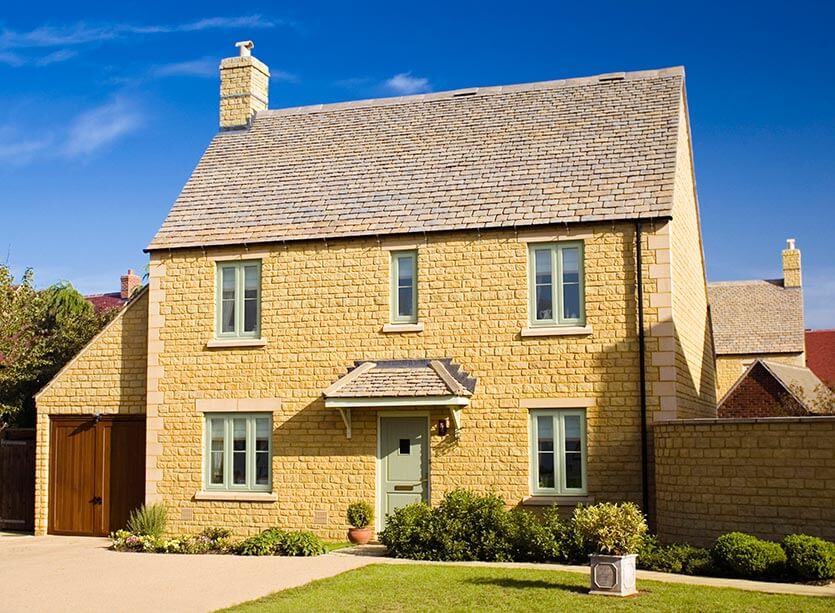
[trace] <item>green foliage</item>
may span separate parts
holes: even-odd
[[[639,551],[637,562],[639,568],[653,571],[693,575],[712,575],[717,573],[709,550],[684,544],[660,545],[654,536],[647,536]]]
[[[495,494],[478,495],[465,489],[457,489],[447,493],[437,508],[433,510],[434,537],[439,549],[444,552],[444,559],[455,561],[510,561],[510,543],[508,539],[510,524],[504,501]]]
[[[365,501],[358,501],[349,505],[347,509],[347,520],[350,525],[355,528],[364,528],[369,526],[373,522],[374,516],[372,505]]]
[[[314,556],[326,553],[326,548],[323,542],[312,532],[287,532],[277,528],[270,528],[258,534],[248,538],[238,545],[236,551],[239,555],[254,556],[274,555],[293,556]]]
[[[28,269],[17,282],[13,277],[8,266],[0,265],[0,425],[34,426],[34,395],[115,315],[115,311],[96,314],[89,303],[70,284],[62,283],[40,291],[34,288],[34,273]]]
[[[720,570],[735,576],[747,578],[772,578],[780,575],[786,566],[786,555],[779,544],[759,539],[753,535],[737,532],[732,532],[718,537],[711,550],[711,554],[716,564]]]
[[[163,503],[156,503],[151,505],[142,505],[137,509],[131,511],[127,525],[127,530],[136,535],[147,536],[158,538],[165,530],[167,522],[167,509]]]
[[[388,516],[386,527],[380,534],[380,540],[387,548],[390,555],[399,558],[405,558],[417,560],[440,560],[445,559],[435,542],[435,536],[432,509],[426,504],[422,502],[398,508]]]
[[[835,579],[835,543],[811,536],[794,534],[785,537],[781,544],[786,554],[788,569],[800,579],[814,581]]]
[[[560,559],[560,539],[562,532],[554,532],[533,514],[524,510],[514,509],[509,514],[509,523],[510,559],[519,562],[537,562],[556,561]]]
[[[597,553],[612,555],[624,555],[638,552],[648,529],[643,513],[635,503],[602,503],[587,507],[577,506],[571,520],[574,528],[582,541],[593,546]]]
[[[554,506],[548,508],[543,515],[543,523],[547,532],[554,538],[555,550],[554,559],[560,562],[586,564],[590,554],[594,552],[594,546],[585,540],[582,535],[578,532],[572,518],[566,521],[560,517],[558,507]]]

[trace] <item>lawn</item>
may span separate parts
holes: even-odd
[[[768,594],[723,588],[713,588],[639,580],[640,595],[624,599],[588,595],[588,577],[584,574],[539,570],[452,566],[375,564],[297,588],[284,591],[229,609],[236,612],[257,611],[277,612],[318,611],[523,611],[598,611],[604,607],[608,610],[721,611],[834,611],[834,599]]]

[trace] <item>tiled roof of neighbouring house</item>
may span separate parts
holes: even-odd
[[[829,330],[809,330],[805,331],[806,349],[806,365],[830,388],[835,389],[835,329]]]
[[[115,292],[113,293],[109,293],[90,295],[85,296],[85,299],[92,304],[95,311],[98,312],[102,312],[116,308],[121,308],[127,301],[127,299],[123,298],[120,292]]]
[[[680,67],[659,70],[394,98],[265,111],[257,113],[249,129],[219,132],[214,138],[148,248],[153,249],[476,228],[517,227],[554,223],[664,217],[671,214],[678,127],[682,103],[684,75]]]
[[[358,361],[352,369],[323,392],[327,398],[382,397],[465,396],[471,396],[475,388],[476,381],[448,359],[441,359]]]
[[[745,354],[793,353],[804,351],[804,330],[802,290],[798,288],[784,288],[782,280],[756,280],[712,283],[708,286],[715,350],[718,355]]]

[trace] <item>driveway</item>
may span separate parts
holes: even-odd
[[[0,540],[0,609],[6,613],[22,611],[103,611],[114,612],[147,611],[186,612],[211,611],[263,596],[273,592],[331,576],[378,561],[374,557],[331,554],[313,558],[245,557],[226,555],[204,555],[200,556],[126,553],[108,551],[109,540],[100,538],[11,536],[1,535]]]

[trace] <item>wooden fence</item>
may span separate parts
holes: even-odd
[[[10,429],[0,431],[0,530],[30,531],[34,530],[35,452],[35,429]]]

